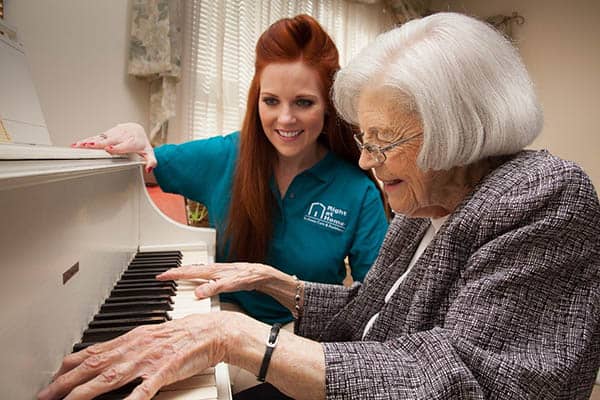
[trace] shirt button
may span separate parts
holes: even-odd
[[[292,199],[294,199],[295,198],[295,194],[294,193],[290,193],[290,196],[288,196]]]

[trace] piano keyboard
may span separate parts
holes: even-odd
[[[73,346],[73,350],[78,351],[95,343],[106,341],[121,335],[141,325],[162,323],[174,319],[182,318],[193,313],[207,313],[217,308],[218,304],[211,305],[211,299],[197,299],[193,293],[197,283],[190,281],[157,281],[154,276],[171,268],[192,264],[202,264],[207,262],[206,251],[157,251],[141,252],[136,255],[111,291],[110,295],[105,301],[84,332],[80,342]],[[185,380],[163,387],[153,399],[157,400],[217,400],[230,398],[230,391],[228,383],[227,368],[225,364],[220,364],[214,368],[210,368]],[[112,400],[123,399],[140,383],[139,379],[119,389],[96,397],[96,400]]]

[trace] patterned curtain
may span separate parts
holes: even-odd
[[[350,2],[373,5],[380,3],[384,5],[392,14],[398,26],[412,19],[425,16],[431,14],[430,5],[430,0],[346,0]]]
[[[182,9],[181,0],[133,0],[128,74],[150,81],[150,126],[149,135],[153,146],[166,143],[167,125],[168,119],[174,116],[176,107],[175,103],[176,95],[175,87],[181,76],[182,20]]]
[[[514,25],[523,25],[525,21],[524,17],[520,15],[516,12],[513,12],[511,16],[503,15],[496,15],[486,18],[485,21],[493,26],[502,33],[508,38],[512,41],[514,41],[513,31]]]
[[[398,24],[400,25],[412,19],[428,15],[431,13],[430,8],[430,0],[383,0],[391,10],[396,19]]]

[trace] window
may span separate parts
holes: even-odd
[[[278,19],[302,13],[315,17],[334,40],[340,53],[340,62],[342,66],[378,34],[390,28],[393,24],[391,16],[383,11],[383,6],[353,3],[345,0],[288,0],[218,0],[214,1],[189,0],[186,12],[187,19],[184,35],[183,76],[180,91],[181,102],[179,108],[180,113],[176,131],[189,133],[187,137],[173,138],[177,141],[208,137],[231,132],[240,128],[244,113],[248,88],[254,72],[254,47],[259,36],[269,25]]]

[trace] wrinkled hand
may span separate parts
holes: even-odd
[[[157,164],[153,149],[150,143],[143,127],[136,123],[122,123],[100,134],[83,139],[71,145],[73,147],[80,148],[103,149],[111,154],[119,154],[136,153],[145,159],[146,163],[146,171],[150,172]]]
[[[160,324],[139,327],[111,341],[94,345],[76,353],[66,356],[52,383],[38,394],[38,399],[43,400],[59,399],[66,395],[65,400],[91,399],[101,394],[118,388],[139,377],[143,380],[126,399],[151,399],[162,386],[190,377],[223,360],[225,356],[225,346],[222,326],[225,320],[240,317],[226,312],[216,312],[208,314],[189,316],[185,318]]]
[[[168,270],[157,276],[157,280],[202,279],[207,282],[198,282],[199,284],[195,291],[195,295],[199,298],[206,298],[224,292],[260,290],[262,285],[273,278],[277,272],[281,273],[273,268],[263,264],[238,262],[240,263],[219,263],[207,265],[192,265],[174,268]]]

